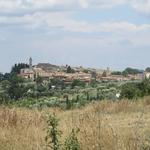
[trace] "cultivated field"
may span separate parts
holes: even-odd
[[[80,142],[81,148],[84,150],[149,150],[150,148],[150,96],[143,99],[145,100],[141,100],[133,102],[126,100],[116,102],[106,101],[98,102],[94,102],[80,109],[65,111],[61,110],[57,108],[52,108],[41,110],[21,108],[14,108],[0,107],[0,150],[44,150],[45,148],[46,124],[45,116],[48,113],[52,114],[54,112],[60,120],[59,126],[62,133],[61,141],[63,141],[70,132],[72,128],[79,128],[78,138]]]

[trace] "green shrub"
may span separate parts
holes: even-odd
[[[71,133],[70,134],[66,139],[63,145],[61,144],[60,139],[62,132],[58,129],[59,123],[59,119],[57,119],[55,114],[51,115],[48,114],[47,117],[47,121],[46,119],[47,124],[46,133],[47,133],[45,138],[46,146],[46,150],[50,149],[53,150],[80,150],[80,146],[77,136],[78,131],[79,133],[79,128],[78,130],[72,129]]]
[[[121,89],[121,98],[123,98],[132,99],[137,98],[142,96],[141,92],[143,92],[138,88],[138,84],[136,83],[126,83],[128,84],[124,84]]]
[[[77,86],[81,87],[85,87],[85,82],[75,79],[72,83],[71,86],[73,88]]]
[[[110,92],[109,92],[105,95],[106,99],[111,100],[117,100],[117,98],[115,94],[116,93]]]
[[[61,145],[59,139],[61,135],[61,131],[58,130],[59,121],[56,117],[54,113],[53,115],[47,115],[47,134],[45,138],[46,144],[46,149],[59,150],[60,150]]]
[[[77,133],[80,131],[78,130],[72,129],[72,130],[68,138],[66,138],[64,146],[64,150],[80,150],[81,149],[80,146],[77,136]]]

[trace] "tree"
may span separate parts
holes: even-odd
[[[3,81],[4,80],[4,76],[1,72],[0,74],[0,81]]]
[[[54,87],[63,89],[65,88],[65,84],[63,80],[58,78],[52,78],[54,79],[50,79],[49,86],[50,89],[52,86],[56,86]]]
[[[98,82],[94,79],[93,78],[90,82],[90,86],[92,87],[96,87]]]
[[[110,74],[114,75],[122,75],[122,72],[118,71],[115,71]]]
[[[26,93],[28,89],[25,88],[24,81],[23,79],[17,76],[13,76],[10,80],[10,85],[8,89],[8,93],[11,99],[17,100],[22,97],[23,97],[25,93]]]
[[[5,80],[1,82],[2,89],[6,91],[8,91],[8,90],[10,86],[10,82],[7,80]]]
[[[72,89],[73,88],[76,86],[85,87],[85,82],[84,82],[80,80],[77,79],[73,80],[73,81],[71,85]]]
[[[142,72],[144,71],[140,70],[128,67],[129,68],[127,68],[122,72],[125,73],[134,75]]]
[[[38,76],[35,80],[37,85],[44,83],[43,82],[43,81],[42,77]]]
[[[19,74],[21,69],[28,68],[29,68],[29,65],[24,63],[19,63],[17,64],[16,64],[12,67],[11,72],[11,74]]]
[[[96,81],[96,79],[97,75],[95,71],[94,70],[91,74],[92,78]]]
[[[150,79],[146,79],[144,80],[140,83],[138,84],[138,88],[141,90],[142,94],[142,96],[149,95],[150,95]]]
[[[137,98],[142,96],[142,92],[141,91],[138,87],[138,84],[136,83],[126,83],[128,84],[124,84],[121,88],[121,98],[123,98],[132,99]]]
[[[90,100],[90,96],[88,91],[86,91],[86,94],[87,100]]]
[[[9,73],[5,73],[4,76],[4,80],[10,80],[10,79],[12,75]]]
[[[147,67],[145,70],[146,72],[150,72],[150,67]]]
[[[64,97],[66,101],[66,109],[70,109],[72,105],[70,99],[69,101],[69,97],[66,93],[66,95],[64,95]]]
[[[10,99],[9,98],[8,90],[10,86],[10,82],[6,80],[3,80],[1,83],[1,88],[2,88],[0,92],[1,103],[2,102],[6,102]]]
[[[123,71],[122,74],[125,78],[126,77],[128,76],[128,72],[127,71]]]
[[[75,73],[75,72],[69,65],[67,68],[67,73]]]

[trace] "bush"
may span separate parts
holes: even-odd
[[[46,144],[46,149],[59,150],[80,150],[80,146],[77,136],[78,131],[79,133],[79,128],[78,130],[72,129],[71,133],[70,134],[66,139],[64,145],[61,145],[60,140],[60,139],[62,132],[58,129],[59,123],[59,119],[57,119],[55,114],[51,115],[48,114],[47,117],[47,129],[46,127],[47,134],[45,138]]]
[[[61,133],[58,129],[59,121],[56,117],[55,114],[53,115],[47,115],[47,134],[45,138],[46,144],[46,148],[49,148],[53,150],[59,150],[60,148],[60,143],[59,139],[61,135]]]
[[[85,82],[81,81],[76,79],[76,80],[73,81],[71,85],[72,88],[76,87],[74,86],[85,87]]]
[[[68,138],[66,138],[64,146],[64,150],[80,150],[81,149],[80,146],[77,136],[77,133],[80,131],[78,130],[72,129],[72,130]]]
[[[112,92],[110,92],[106,94],[106,99],[110,100],[114,100],[112,101],[116,100],[117,100],[117,99],[116,95]]]
[[[20,101],[14,102],[14,104],[20,107],[36,108],[53,107],[56,107],[60,105],[60,101],[57,97],[53,97],[49,98],[43,97],[45,98],[41,98],[37,100],[38,99],[27,99]]]
[[[121,98],[123,98],[132,99],[137,98],[142,96],[142,91],[138,88],[138,84],[136,83],[126,83],[128,84],[124,84],[121,89]]]

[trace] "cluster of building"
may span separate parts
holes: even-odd
[[[146,77],[145,76],[144,74],[138,74],[136,75],[129,75],[126,77],[122,75],[111,75],[104,77],[100,77],[100,80],[105,81],[125,81],[138,80],[142,80]]]
[[[32,58],[30,58],[29,61],[29,68],[25,68],[20,70],[20,72],[19,76],[20,76],[27,79],[35,80],[38,76],[44,78],[42,79],[47,79],[56,78],[61,79],[65,82],[67,83],[68,81],[68,83],[73,81],[74,80],[80,80],[86,82],[90,82],[92,78],[92,77],[91,73],[85,73],[78,70],[77,72],[77,67],[75,73],[66,73],[66,71],[65,71],[67,67],[66,65],[65,67],[63,66],[61,67],[53,65],[46,63],[41,63],[37,65],[33,66],[32,65]]]
[[[44,79],[58,78],[62,80],[67,83],[69,83],[76,79],[79,80],[89,83],[93,78],[97,80],[106,81],[123,81],[138,80],[142,80],[145,78],[150,78],[150,74],[149,72],[145,72],[134,75],[129,75],[126,77],[122,75],[112,75],[110,69],[108,68],[105,70],[101,70],[89,68],[85,70],[84,68],[80,67],[72,68],[76,71],[73,73],[66,73],[66,70],[67,66],[59,66],[53,65],[46,63],[41,63],[37,65],[33,66],[32,63],[32,58],[30,58],[29,61],[29,68],[27,68],[21,69],[19,76],[23,77],[24,78],[34,80],[39,76],[43,78]]]

